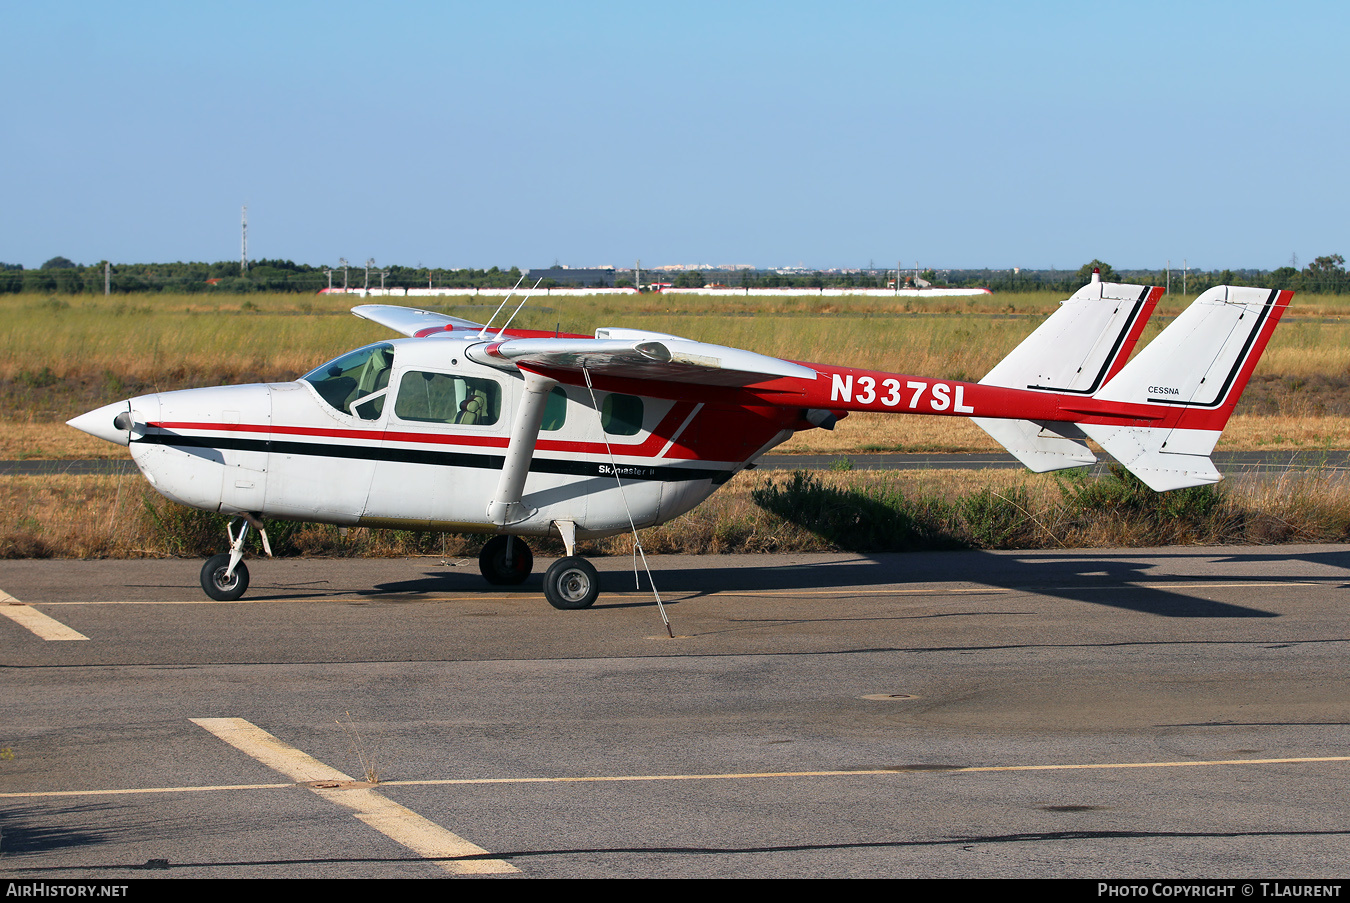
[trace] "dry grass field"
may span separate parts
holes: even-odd
[[[848,550],[895,551],[934,548],[1067,548],[1275,542],[1344,542],[1350,539],[1350,482],[1344,474],[1294,472],[1269,480],[1233,474],[1222,485],[1160,494],[1108,472],[1095,478],[1071,474],[1036,474],[1005,470],[983,472],[928,470],[742,474],[689,514],[641,534],[644,550],[655,553],[705,553]],[[222,549],[225,518],[183,508],[163,500],[138,476],[63,476],[9,477],[0,480],[0,557],[205,557]],[[485,537],[358,529],[342,532],[332,526],[272,523],[272,545],[279,555],[475,557]],[[631,535],[582,543],[583,555],[628,554],[633,548]],[[562,554],[559,541],[530,541],[542,555]]]
[[[47,298],[20,295],[7,297],[0,332],[0,458],[115,456],[95,440],[66,435],[65,420],[99,405],[142,392],[242,382],[288,380],[352,347],[390,336],[388,330],[346,313],[355,299],[332,296],[146,296]],[[628,325],[739,347],[787,359],[848,364],[936,378],[977,380],[1055,309],[1061,297],[1044,293],[936,299],[924,306],[875,298],[770,298],[674,296],[536,297],[515,322],[524,327],[587,333],[602,325]],[[1235,449],[1293,445],[1344,447],[1350,440],[1338,419],[1350,414],[1350,299],[1317,296],[1296,299],[1262,361],[1238,413],[1277,418],[1247,429],[1235,424],[1223,447]],[[982,432],[965,422],[942,418],[861,416],[847,419],[833,437],[817,431],[797,437],[784,451],[977,450],[993,448]],[[496,304],[489,298],[409,299],[468,319],[486,320]],[[1168,296],[1153,319],[1146,340],[1192,299]]]

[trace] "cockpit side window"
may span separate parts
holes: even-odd
[[[342,356],[304,375],[302,379],[311,383],[325,402],[337,410],[367,420],[380,418],[393,364],[394,347],[387,343],[380,343],[362,348]]]
[[[644,406],[641,397],[619,394],[607,394],[602,402],[601,421],[605,433],[613,435],[628,436],[635,435],[641,430],[644,414]]]
[[[562,429],[566,422],[567,406],[567,396],[561,386],[555,386],[551,391],[547,400],[541,424],[541,431],[557,431]]]
[[[500,385],[493,380],[426,371],[406,371],[401,378],[395,405],[395,413],[398,418],[406,421],[477,426],[493,425],[500,419],[502,394]]]

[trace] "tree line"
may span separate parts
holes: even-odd
[[[392,265],[382,268],[313,266],[286,260],[261,260],[251,264],[243,275],[238,261],[111,265],[106,287],[112,293],[228,293],[277,292],[315,293],[327,287],[372,288],[509,288],[521,280],[520,268],[448,269]],[[1123,269],[1119,271],[1096,259],[1075,270],[1026,270],[958,269],[922,271],[918,278],[935,286],[988,288],[999,293],[1054,291],[1070,294],[1088,281],[1094,268],[1100,269],[1103,281],[1164,285],[1170,280],[1165,270]],[[1290,265],[1273,270],[1170,271],[1171,291],[1195,294],[1220,284],[1296,290],[1301,293],[1335,294],[1350,293],[1350,279],[1342,254],[1321,255],[1300,270]],[[678,287],[699,287],[710,283],[736,288],[883,288],[894,284],[895,270],[868,270],[849,272],[779,273],[771,270],[744,269],[735,271],[686,271],[670,279]],[[105,263],[83,266],[57,256],[36,269],[0,262],[0,293],[63,294],[102,294],[105,289]],[[901,284],[913,284],[913,274],[901,271]],[[660,281],[666,277],[643,272],[648,281]],[[621,277],[614,284],[632,286],[632,280]]]
[[[106,280],[106,289],[112,293],[226,293],[281,292],[314,293],[326,288],[395,287],[442,287],[471,288],[512,287],[522,278],[519,268],[461,269],[414,268],[398,266],[367,269],[363,266],[332,267],[298,264],[290,260],[262,260],[251,262],[246,273],[242,273],[239,261],[137,264],[112,264]],[[101,294],[105,292],[105,262],[83,266],[58,256],[34,270],[0,262],[0,293]]]

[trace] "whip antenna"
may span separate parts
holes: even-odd
[[[505,323],[499,330],[494,338],[500,338],[504,332],[532,295],[542,281],[543,277],[540,277],[530,291],[523,298],[519,305]]]
[[[486,333],[492,322],[519,286],[526,275],[522,273],[516,284],[499,305],[487,322],[480,331],[478,338],[481,339],[485,337]]]

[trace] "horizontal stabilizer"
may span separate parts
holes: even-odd
[[[1175,453],[1162,448],[1169,435],[1185,431],[1162,428],[1082,424],[1082,429],[1107,452],[1151,488],[1159,492],[1214,483],[1223,479],[1206,452],[1202,454]],[[1208,448],[1214,447],[1211,439]]]
[[[983,429],[1030,470],[1039,473],[1090,465],[1096,462],[1096,457],[1081,439],[1082,434],[1073,424],[1065,423],[997,419],[976,417],[971,420]]]

